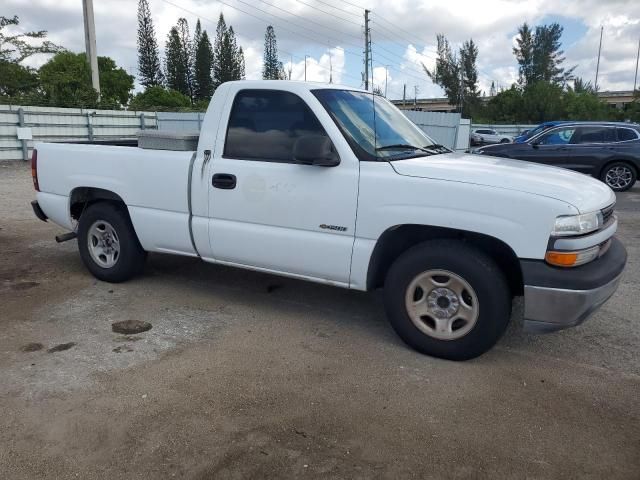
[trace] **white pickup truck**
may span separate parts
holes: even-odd
[[[147,252],[160,252],[201,258],[208,262],[235,266],[359,290],[383,289],[387,316],[401,339],[420,352],[457,361],[478,356],[495,345],[510,319],[513,296],[524,295],[524,325],[531,331],[553,331],[581,323],[615,292],[626,262],[626,251],[616,237],[615,195],[605,184],[579,173],[520,161],[456,153],[436,144],[384,98],[349,87],[284,81],[241,81],[222,84],[216,91],[203,122],[196,151],[170,151],[130,147],[41,143],[33,153],[32,170],[37,197],[32,206],[39,219],[48,219],[70,231],[64,238],[77,237],[80,254],[90,273],[107,282],[123,282],[142,271]]]

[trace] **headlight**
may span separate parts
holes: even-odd
[[[585,214],[565,216],[560,216],[556,218],[555,225],[551,236],[563,236],[580,235],[592,232],[598,230],[603,224],[603,217],[600,211]]]

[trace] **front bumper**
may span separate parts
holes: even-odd
[[[619,284],[622,273],[626,264],[627,256],[624,246],[614,237],[609,251],[597,260],[583,266],[570,269],[553,267],[541,261],[521,261],[524,283],[524,327],[526,331],[538,333],[550,332],[578,325],[586,320],[614,294]]]

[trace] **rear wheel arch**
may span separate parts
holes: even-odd
[[[84,211],[91,205],[98,202],[107,202],[115,204],[122,207],[128,212],[126,204],[120,195],[112,191],[105,189],[93,187],[76,187],[71,192],[69,198],[69,210],[72,220],[78,221]]]
[[[367,290],[373,290],[383,286],[387,273],[394,261],[411,248],[419,244],[430,240],[445,239],[460,240],[482,251],[494,260],[505,274],[513,296],[521,295],[523,291],[523,279],[519,259],[511,247],[502,241],[492,236],[464,230],[415,224],[404,224],[388,228],[379,238],[370,259],[367,275]]]

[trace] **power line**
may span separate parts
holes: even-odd
[[[344,13],[355,16],[359,18],[361,17],[361,13],[356,13],[352,12],[342,9],[322,0],[316,0],[316,2],[337,10],[343,13]],[[301,2],[299,3],[303,3],[305,2]],[[296,0],[299,1],[301,0]]]
[[[284,12],[290,15],[326,29],[339,33],[339,34],[348,36],[355,39],[359,40],[359,37],[349,33],[338,30],[328,26],[323,25],[323,24],[306,18],[288,11],[287,10],[270,3],[265,0],[257,0],[271,7]],[[238,0],[236,1],[242,1]]]
[[[319,8],[312,5],[301,0],[296,0],[297,2],[307,6],[321,12],[325,14],[341,20],[345,22],[350,23],[356,25],[360,27],[361,23],[350,20],[329,12],[327,12]],[[354,14],[349,12],[345,12],[345,13],[349,13],[353,15],[356,15]],[[321,2],[319,3],[323,3],[325,2]],[[336,8],[338,7],[334,7],[332,8]],[[337,9],[341,11],[343,10]]]
[[[263,17],[257,15],[230,4],[224,0],[216,0],[217,2],[268,24],[274,24],[280,29],[302,37],[304,37],[316,43],[325,43],[324,40],[319,40],[310,36],[307,34],[295,31]],[[169,0],[160,0],[166,3],[193,15],[197,17],[205,19],[214,24],[218,23],[195,12],[176,4]],[[253,6],[241,0],[237,0],[253,8],[266,13],[271,16],[309,31],[314,31],[307,27],[299,25]],[[361,54],[345,49],[343,49],[344,52],[362,58]]]
[[[211,24],[212,26],[217,25],[217,21],[211,19],[198,13],[183,7],[174,3],[169,0],[162,0],[163,2],[204,20]],[[259,20],[269,23],[264,19],[252,14],[232,5],[230,5],[221,0],[217,0],[218,2],[231,8],[239,11]],[[297,58],[302,59],[303,57],[296,55],[279,48],[279,51],[293,58]],[[337,70],[340,74],[359,80],[359,78],[353,75],[349,74],[344,70]],[[279,26],[277,27],[294,34],[305,36],[284,27]],[[329,70],[323,66],[318,62],[317,66],[325,70]],[[306,37],[313,40],[317,42],[318,41],[310,37]],[[343,51],[347,51],[343,48],[339,47]]]

